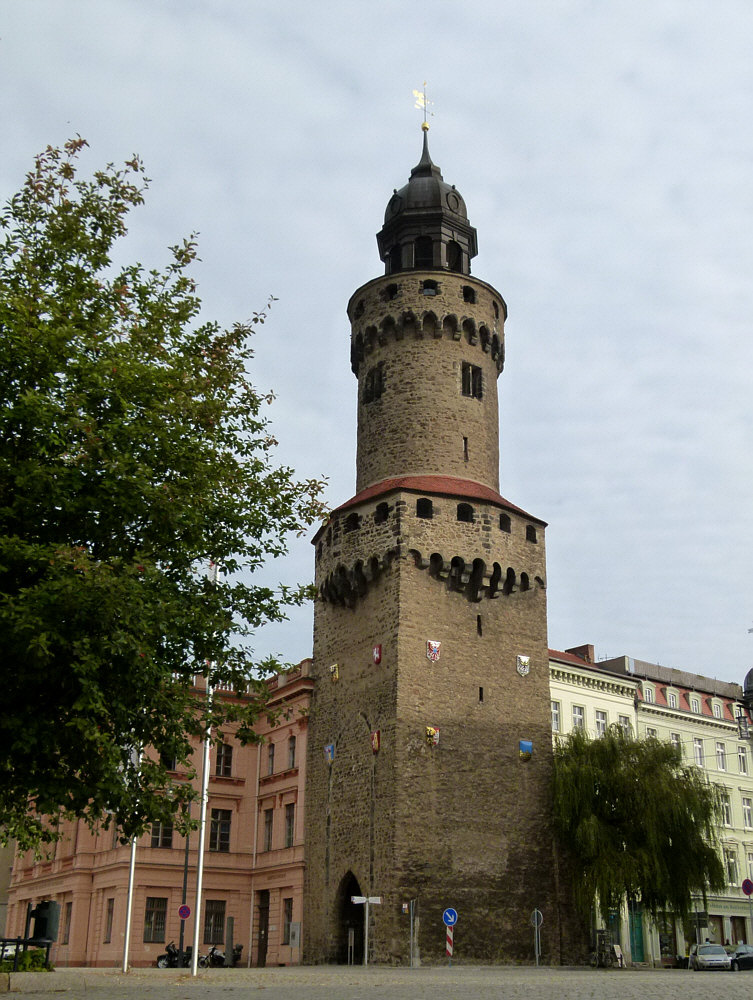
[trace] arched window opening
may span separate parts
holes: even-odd
[[[483,380],[481,367],[463,361],[461,368],[461,390],[463,396],[479,399],[483,399]]]
[[[433,577],[438,578],[443,570],[444,564],[443,557],[438,553],[434,553],[430,556],[429,565],[429,574]]]
[[[434,296],[438,294],[439,290],[439,286],[437,282],[433,280],[426,280],[422,282],[422,287],[421,291],[424,296]]]
[[[398,285],[394,283],[390,283],[383,291],[382,296],[383,300],[388,301],[393,300],[397,297],[398,293]]]
[[[400,245],[395,245],[390,249],[389,256],[389,273],[394,273],[399,272],[402,268],[402,249]]]
[[[509,533],[511,532],[511,521],[510,516],[504,513],[501,513],[499,522],[500,530]]]
[[[463,587],[463,578],[465,567],[465,563],[462,558],[456,556],[451,561],[448,582],[450,589],[461,591]]]
[[[526,540],[533,543],[537,543],[537,533],[536,528],[532,525],[527,525],[526,530]]]
[[[354,318],[357,319],[363,315],[364,311],[364,304],[363,300],[359,300],[354,312]]]
[[[516,588],[516,577],[514,569],[512,567],[508,567],[503,588],[503,593],[510,594],[514,592]]]
[[[447,245],[447,261],[449,270],[455,272],[461,272],[463,257],[462,250],[459,244],[455,241],[449,241]]]
[[[415,269],[425,269],[433,267],[433,243],[431,237],[427,236],[421,236],[416,238],[415,243]]]
[[[431,499],[425,498],[418,498],[416,505],[416,516],[420,518],[431,519],[433,516],[433,503]]]
[[[351,532],[358,529],[360,525],[360,517],[358,513],[352,511],[346,518],[344,524],[344,532]]]
[[[520,577],[520,591],[526,591],[530,589],[529,575],[523,572]]]
[[[465,302],[473,304],[476,303],[476,292],[471,286],[467,286],[463,286],[463,297]]]
[[[377,505],[374,515],[374,521],[378,524],[386,522],[389,514],[389,506],[385,501]]]
[[[463,522],[472,523],[474,519],[474,511],[472,505],[465,503],[460,503],[457,507],[457,520]]]

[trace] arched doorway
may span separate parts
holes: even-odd
[[[363,895],[358,881],[350,870],[342,879],[338,888],[336,908],[337,916],[337,949],[335,957],[336,962],[340,964],[347,964],[349,957],[349,944],[352,940],[352,963],[358,965],[363,963],[364,933],[364,905],[352,903],[351,897]]]

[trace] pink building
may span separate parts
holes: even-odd
[[[308,709],[313,685],[308,658],[294,672],[271,678],[272,708],[281,709],[276,726],[260,720],[257,730],[264,738],[263,744],[243,746],[233,739],[212,749],[202,901],[198,935],[198,949],[204,954],[213,943],[223,950],[228,940],[228,918],[232,918],[234,943],[243,945],[241,965],[286,965],[299,963],[304,861],[303,816]],[[28,905],[44,899],[59,901],[61,908],[60,930],[50,958],[58,966],[117,966],[123,958],[130,847],[119,844],[116,830],[93,832],[82,821],[70,823],[48,859],[35,862],[32,854],[17,856],[11,880],[6,935],[23,935]],[[152,966],[169,941],[179,942],[184,878],[187,874],[186,903],[195,910],[198,831],[185,840],[168,826],[156,826],[137,843],[130,958],[132,966]],[[194,943],[194,912],[184,925],[185,945]],[[197,747],[194,764],[200,772],[200,751]]]

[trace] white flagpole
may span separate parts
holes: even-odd
[[[136,837],[131,838],[130,852],[129,875],[127,898],[127,903],[122,968],[123,973],[128,973],[132,914],[135,877]]]
[[[199,837],[198,842],[196,899],[194,917],[194,928],[191,973],[195,978],[198,971],[198,966],[200,935],[200,921],[203,881],[204,857],[206,834],[206,818],[207,810],[211,739],[211,729],[208,725],[205,735],[203,746],[202,779],[201,788]],[[212,699],[211,670],[210,664],[210,675],[207,679],[207,709],[211,710]],[[217,563],[211,562],[209,580],[216,585],[217,581]]]

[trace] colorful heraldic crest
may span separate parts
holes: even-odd
[[[516,668],[519,675],[523,677],[528,675],[530,671],[530,656],[518,655]]]
[[[333,683],[339,681],[339,668],[337,663],[329,665],[329,671],[331,679]]]
[[[519,740],[519,755],[521,760],[527,761],[531,759],[532,755],[532,741],[524,740]]]
[[[432,662],[437,662],[440,657],[440,652],[441,642],[431,640],[427,640],[427,658]]]
[[[432,746],[437,746],[439,743],[440,730],[438,726],[429,726],[427,725],[425,729],[425,734],[427,742]]]
[[[382,648],[381,644],[373,646],[373,661],[375,665],[379,665],[381,663],[382,655]]]
[[[372,751],[376,754],[380,750],[381,742],[381,735],[379,730],[370,732],[370,739]]]
[[[333,763],[335,755],[335,745],[332,743],[324,745],[324,751],[325,761],[330,765]]]

